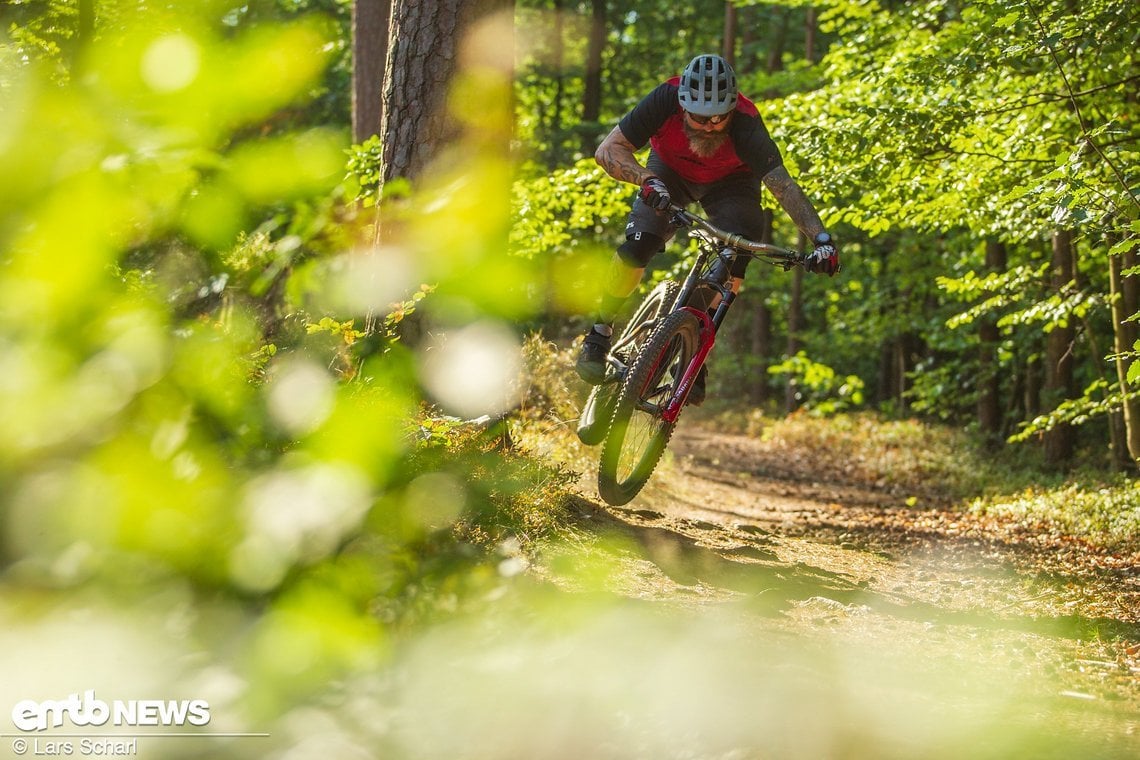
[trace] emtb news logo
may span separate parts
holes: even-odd
[[[137,727],[144,726],[206,726],[210,721],[210,706],[205,700],[115,700],[109,703],[96,698],[94,689],[82,693],[72,693],[65,699],[40,701],[22,700],[13,707],[11,715],[14,725],[21,731],[30,732],[62,727],[68,721],[77,727],[113,725]]]

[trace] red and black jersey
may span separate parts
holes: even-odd
[[[691,150],[683,125],[683,110],[678,102],[679,77],[674,77],[653,90],[619,122],[619,127],[623,135],[638,149],[649,143],[663,162],[687,181],[702,184],[711,183],[732,175],[750,172],[761,178],[782,164],[782,157],[763,122],[754,103],[743,96],[738,97],[734,118],[728,129],[729,138],[713,156],[699,157]]]

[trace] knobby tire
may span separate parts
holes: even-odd
[[[663,316],[669,312],[680,290],[680,285],[674,281],[666,280],[659,283],[642,301],[614,343],[614,351],[624,363],[628,364],[630,359],[647,340],[659,324]],[[577,430],[578,437],[584,444],[592,446],[601,443],[605,438],[610,426],[613,403],[620,389],[618,378],[607,376],[606,381],[592,389],[583,406]]]
[[[679,310],[669,314],[641,349],[631,365],[618,395],[600,459],[598,481],[599,493],[608,504],[618,506],[628,503],[640,492],[661,459],[675,426],[662,418],[660,412],[674,393],[699,344],[700,324],[696,316],[689,311]]]

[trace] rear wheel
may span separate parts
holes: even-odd
[[[612,350],[625,364],[629,362],[672,308],[680,289],[680,284],[670,280],[664,280],[657,285],[642,301],[615,342]]]
[[[681,287],[673,281],[665,280],[658,284],[642,301],[613,345],[612,353],[626,366],[671,308]],[[586,445],[595,446],[604,439],[608,430],[614,403],[621,385],[621,378],[613,368],[607,372],[606,381],[593,388],[587,398],[581,413],[577,430],[578,437]]]
[[[652,335],[631,365],[618,393],[600,461],[598,483],[600,496],[608,503],[616,506],[628,503],[640,492],[660,460],[676,424],[662,419],[662,412],[674,394],[699,345],[700,323],[692,312],[682,310],[670,313]]]

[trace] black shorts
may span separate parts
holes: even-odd
[[[761,203],[761,180],[752,173],[737,174],[712,183],[702,184],[687,182],[665,164],[652,150],[647,162],[647,168],[664,181],[675,203],[686,206],[698,201],[712,224],[729,232],[739,234],[753,240],[761,240],[765,231],[765,217]],[[633,204],[627,220],[626,231],[627,238],[638,232],[651,234],[665,240],[670,240],[677,230],[670,222],[668,215],[659,212],[646,204],[638,197]],[[751,258],[739,257],[735,262],[732,273],[736,277],[743,277]]]

